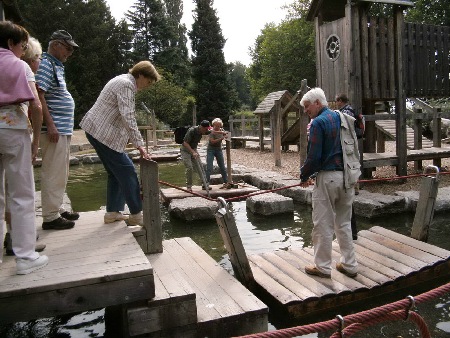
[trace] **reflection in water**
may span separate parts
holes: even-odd
[[[246,202],[234,202],[231,207],[247,254],[251,254],[311,245],[311,234],[312,226],[310,206],[295,205],[295,213],[270,217],[253,215],[246,211]],[[0,337],[103,337],[105,332],[104,317],[104,310],[86,312],[73,316],[51,318],[0,327]],[[161,205],[162,226],[164,239],[183,237],[190,237],[227,270],[233,274],[218,227],[215,220],[205,221],[186,222],[170,217],[165,207]],[[75,211],[97,210],[105,205],[106,193],[106,173],[101,165],[82,165],[72,167],[67,190]],[[450,336],[450,294],[417,306],[417,310],[426,320],[432,337],[442,338]],[[413,220],[413,215],[390,215],[377,220],[368,220],[357,217],[358,230],[366,230],[376,224],[405,235],[409,235]],[[412,324],[405,322],[380,324],[357,335],[357,337],[418,337],[418,332]],[[446,216],[437,214],[430,230],[429,243],[450,250],[450,225]],[[184,166],[179,163],[164,163],[159,165],[159,179],[180,186],[184,186]],[[387,303],[385,299],[369,299],[366,304],[358,308],[352,306],[340,309],[342,315],[360,311]],[[316,316],[307,322],[283,323],[277,318],[272,321],[278,327],[298,325],[334,318],[337,313],[327,313],[320,316]],[[391,301],[402,299],[408,295],[400,291]],[[427,290],[411,289],[408,294],[417,295]],[[40,178],[39,169],[36,169],[35,176],[38,191]],[[314,334],[303,337],[329,337],[329,334]],[[199,180],[193,184],[201,184]]]

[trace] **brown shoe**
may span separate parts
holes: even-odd
[[[351,278],[355,278],[357,275],[357,273],[352,273],[346,270],[345,269],[342,264],[343,263],[336,263],[336,270]]]
[[[311,265],[309,266],[305,266],[305,272],[310,275],[313,275],[324,278],[331,278],[331,275],[329,274],[324,273],[317,269],[317,267]]]

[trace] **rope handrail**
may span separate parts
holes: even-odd
[[[345,332],[345,336],[349,336],[367,327],[387,320],[398,319],[403,315],[403,319],[409,319],[416,323],[423,337],[427,338],[430,337],[428,330],[424,321],[417,313],[411,311],[415,304],[420,304],[444,295],[450,292],[450,282],[439,287],[421,294],[413,298],[410,296],[404,299],[388,304],[368,310],[346,316],[340,319],[338,318],[322,322],[301,326],[242,336],[240,338],[263,338],[294,337],[299,335],[303,335],[341,329],[340,336]],[[345,328],[341,327],[343,322],[348,326]],[[330,337],[340,337],[334,334]]]
[[[372,183],[385,181],[400,180],[411,178],[423,177],[426,176],[450,174],[450,172],[441,172],[437,173],[433,173],[413,174],[409,175],[378,178],[363,180],[358,180],[358,183]],[[230,202],[245,199],[252,196],[274,192],[301,186],[299,182],[298,184],[291,185],[278,188],[270,189],[238,196],[233,197],[225,199],[226,202]],[[185,192],[196,196],[201,197],[210,201],[217,201],[217,199],[208,197],[198,193],[182,188],[164,181],[158,180],[159,183]]]

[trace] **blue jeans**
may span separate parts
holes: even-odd
[[[106,212],[116,212],[123,211],[126,201],[131,214],[136,214],[142,211],[142,201],[140,195],[140,186],[136,171],[133,163],[126,153],[117,152],[108,147],[94,138],[91,134],[86,133],[86,137],[96,151],[108,174],[107,187],[107,193]]]
[[[207,151],[207,162],[206,179],[209,184],[210,180],[210,176],[213,171],[213,166],[214,156],[220,169],[222,177],[224,183],[227,183],[228,181],[227,177],[227,173],[224,162],[224,158],[223,153],[221,148],[212,149],[214,148],[208,148]]]

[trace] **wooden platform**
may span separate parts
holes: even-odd
[[[450,275],[450,251],[445,250],[377,226],[368,230],[360,231],[355,246],[359,268],[359,274],[354,280],[335,270],[335,261],[339,260],[339,246],[333,241],[333,259],[331,279],[323,278],[307,275],[304,271],[304,265],[313,264],[313,252],[311,248],[283,250],[249,256],[250,264],[257,284],[256,288],[265,303],[292,318],[297,318],[332,309],[353,302],[362,301],[404,288],[428,282],[437,278]]]
[[[396,140],[396,120],[379,120],[375,122],[377,128],[380,132],[384,133],[387,138],[391,140]],[[414,130],[410,127],[406,126],[407,148],[410,149],[414,149]],[[428,148],[433,147],[433,142],[423,136],[422,141],[422,148]]]
[[[22,276],[16,275],[16,265],[13,257],[5,257],[0,269],[0,324],[43,318],[84,311],[141,300],[151,299],[155,295],[153,268],[123,221],[109,224],[103,224],[104,211],[82,213],[73,229],[58,231],[47,231],[39,230],[40,236],[39,242],[48,245],[43,253],[49,257],[49,265],[28,275]],[[41,224],[43,220],[38,218],[36,224]]]
[[[238,188],[226,189],[221,189],[222,184],[218,185],[210,185],[211,189],[209,192],[211,198],[215,199],[218,197],[228,198],[246,195],[255,192],[259,191],[259,189],[255,187],[248,184],[239,184]],[[206,190],[202,190],[202,186],[192,186],[193,194],[174,188],[164,188],[160,189],[160,193],[162,198],[165,203],[169,203],[173,199],[177,199],[189,197],[194,197],[199,195],[208,197]],[[184,189],[186,187],[181,187]]]
[[[129,328],[134,335],[143,334],[149,334],[159,332],[156,336],[191,337],[225,337],[267,331],[268,327],[268,308],[232,276],[222,268],[194,242],[189,238],[170,239],[163,242],[163,253],[146,256],[155,270],[156,295],[154,300],[148,302],[148,306],[128,310]],[[159,323],[149,320],[150,313],[158,313]],[[178,304],[169,311],[170,303]],[[171,303],[167,301],[172,297]]]
[[[446,158],[450,157],[450,147],[433,147],[416,150],[407,150],[407,161],[416,161],[437,159],[442,158]],[[363,168],[370,168],[384,166],[393,166],[398,165],[398,156],[394,153],[387,152],[383,153],[363,153]]]
[[[238,148],[245,148],[246,146],[246,142],[250,141],[259,143],[260,140],[258,136],[232,136],[231,139],[231,148],[235,149]],[[265,145],[270,145],[271,143],[271,138],[264,138],[263,143]]]

